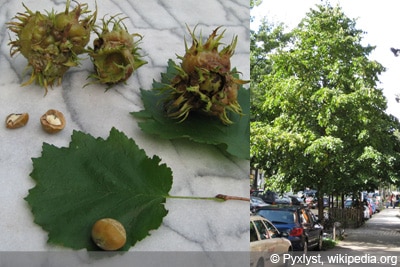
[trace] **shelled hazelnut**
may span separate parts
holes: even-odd
[[[10,129],[13,129],[22,127],[26,125],[29,119],[29,114],[27,113],[13,113],[9,115],[8,115],[6,119],[6,127]]]
[[[52,109],[51,109],[41,116],[40,120],[42,127],[46,132],[51,133],[56,133],[65,128],[66,122],[64,115],[59,111]]]

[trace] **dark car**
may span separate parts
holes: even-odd
[[[330,201],[328,196],[324,196],[323,199],[323,205],[324,209],[325,207],[329,207],[330,205]],[[318,206],[318,199],[316,196],[314,199],[315,206],[314,204],[313,208],[317,208]]]
[[[253,211],[261,207],[265,206],[269,205],[268,204],[264,202],[261,198],[253,196],[250,196],[250,211]]]
[[[271,205],[269,206],[261,207],[257,210],[256,214],[265,218],[272,222],[280,232],[284,232],[288,233],[288,238],[292,244],[293,250],[302,251],[306,252],[312,249],[321,250],[322,247],[323,227],[309,208],[302,206],[293,206]]]
[[[324,196],[323,199],[323,206],[325,207],[329,207],[330,206],[330,202],[329,197]]]
[[[291,204],[296,205],[304,205],[304,201],[303,198],[302,198],[298,196],[292,195],[288,195],[288,196],[291,200]]]
[[[251,196],[260,197],[265,203],[270,204],[291,204],[291,199],[288,197],[284,196],[280,197],[276,192],[269,190],[263,191],[257,190],[259,191],[254,191],[251,195]]]

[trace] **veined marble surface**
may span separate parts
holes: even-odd
[[[154,79],[160,82],[160,74],[166,71],[168,58],[180,62],[175,56],[184,54],[184,37],[191,43],[185,24],[192,28],[197,24],[197,33],[201,30],[204,37],[208,37],[212,30],[221,25],[227,30],[223,42],[229,44],[235,34],[239,36],[236,51],[230,62],[242,73],[241,79],[249,80],[249,0],[155,0],[137,1],[104,0],[98,1],[98,21],[106,15],[124,14],[129,18],[123,21],[131,32],[143,35],[140,52],[148,63],[137,70],[127,83],[116,86],[106,92],[104,85],[89,85],[83,89],[87,77],[92,71],[92,64],[88,56],[81,62],[81,66],[72,68],[65,75],[61,86],[55,86],[44,97],[44,89],[34,84],[22,88],[20,84],[29,79],[29,74],[24,74],[26,59],[21,55],[10,57],[9,39],[15,36],[7,30],[6,24],[19,12],[24,12],[22,1],[0,0],[0,108],[0,117],[4,121],[8,114],[28,112],[31,118],[25,127],[12,130],[6,128],[4,124],[0,129],[0,251],[58,251],[66,248],[47,244],[47,232],[33,222],[33,217],[28,204],[24,199],[35,184],[29,175],[32,170],[32,158],[40,157],[43,141],[60,147],[69,145],[72,130],[79,130],[97,137],[107,138],[113,126],[135,140],[138,146],[150,157],[157,155],[172,169],[174,177],[171,195],[212,197],[219,193],[247,197],[248,193],[249,161],[228,157],[215,147],[196,143],[186,140],[162,140],[142,132],[129,112],[142,110],[143,106],[140,96],[140,89],[150,89]],[[169,211],[160,228],[151,232],[149,236],[132,247],[131,251],[245,251],[249,249],[249,203],[241,201],[229,201],[221,203],[211,201],[167,199],[166,207]],[[50,135],[42,130],[39,119],[49,109],[56,109],[64,113],[67,123],[66,128],[58,134]],[[34,11],[54,10],[61,11],[65,9],[65,0],[23,0],[24,4]],[[81,1],[88,3],[91,10],[95,10],[95,0]]]

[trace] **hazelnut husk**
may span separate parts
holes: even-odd
[[[99,220],[93,225],[91,235],[92,239],[97,246],[103,250],[112,251],[117,250],[121,248],[125,245],[126,241],[126,232],[124,226],[118,221],[114,219],[110,218],[104,218]]]
[[[40,120],[42,127],[46,132],[51,133],[56,133],[65,128],[66,122],[64,115],[59,111],[52,109],[51,109],[41,116]]]
[[[22,127],[26,125],[29,119],[29,114],[27,113],[13,113],[9,115],[8,115],[5,122],[6,123],[6,127],[10,129],[14,129]]]

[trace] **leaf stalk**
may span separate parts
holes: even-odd
[[[184,199],[203,200],[210,200],[222,202],[228,200],[235,200],[246,201],[250,201],[250,199],[249,198],[234,196],[219,194],[214,197],[206,197],[188,196],[173,196],[169,195],[165,197],[167,198]]]

